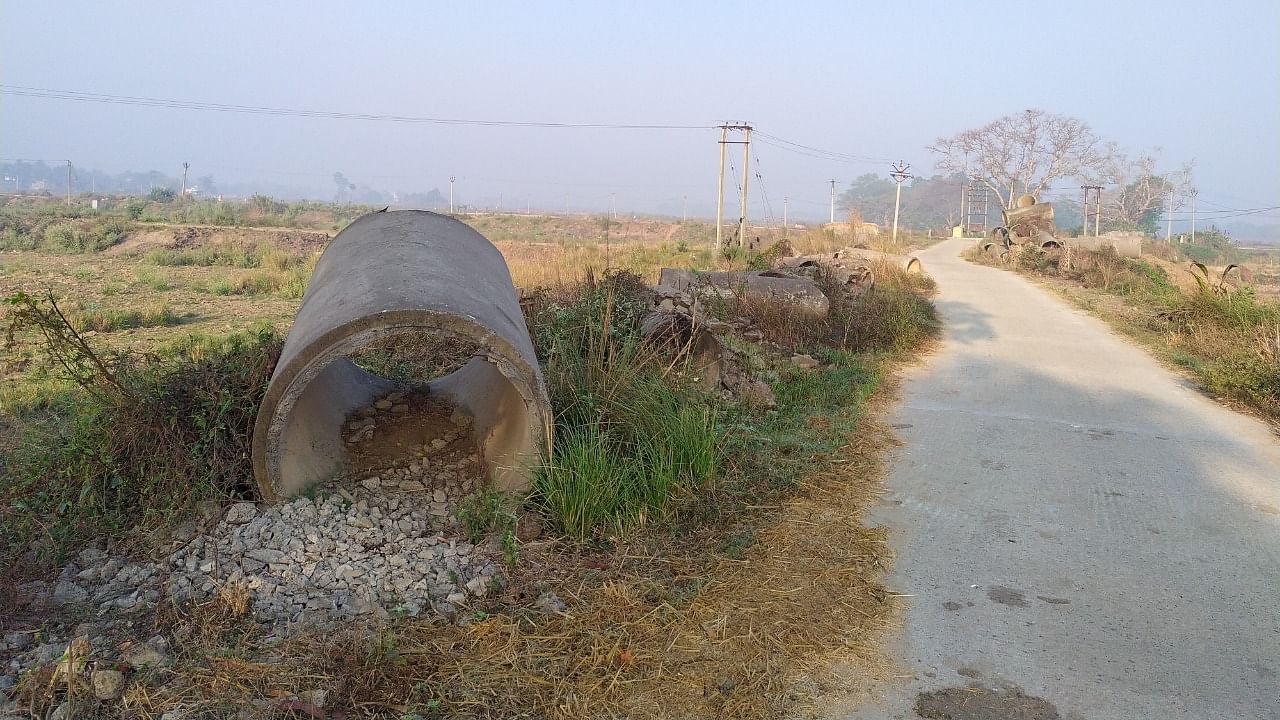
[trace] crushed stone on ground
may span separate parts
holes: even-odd
[[[37,581],[18,586],[18,603],[87,608],[97,621],[84,628],[97,636],[94,647],[106,644],[104,624],[115,623],[166,600],[203,602],[224,591],[245,592],[252,618],[280,633],[295,627],[328,627],[357,618],[434,615],[451,619],[474,599],[485,597],[503,582],[496,538],[476,545],[468,541],[457,512],[460,500],[489,486],[484,465],[470,437],[471,418],[422,393],[401,393],[356,412],[346,427],[350,464],[343,476],[274,508],[242,501],[209,518],[202,532],[191,522],[177,527],[169,555],[155,564],[111,556],[99,547],[88,547],[53,581]],[[11,660],[0,672],[0,681],[14,678],[24,669],[48,663],[62,652],[65,643],[34,644],[24,633],[9,633],[0,644]]]

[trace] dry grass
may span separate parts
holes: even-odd
[[[854,666],[867,677],[884,677],[890,671],[879,644],[895,622],[897,602],[880,583],[891,557],[882,530],[864,527],[861,520],[879,492],[885,449],[893,442],[890,430],[865,418],[843,448],[822,458],[819,469],[790,490],[773,493],[734,517],[732,528],[714,524],[674,537],[668,527],[595,549],[553,541],[523,545],[519,569],[502,595],[458,626],[408,618],[350,626],[335,634],[268,635],[249,619],[242,589],[226,588],[204,606],[163,609],[155,627],[169,637],[174,664],[134,678],[117,714],[151,720],[170,710],[189,710],[191,717],[224,717],[241,708],[256,717],[306,717],[297,707],[317,688],[328,692],[329,717],[395,717],[416,712],[424,717],[643,718],[767,718],[818,712],[822,695],[837,684],[832,668]],[[628,268],[652,280],[662,266],[741,267],[743,258],[713,258],[706,246],[684,247],[676,236],[608,245],[499,240],[518,285],[558,284],[595,268]],[[209,267],[168,267],[168,288],[142,294],[203,303],[192,325],[223,316],[236,329],[259,318],[288,320],[297,300],[212,297],[189,290],[209,280]],[[79,256],[59,273],[91,273],[111,280],[142,262],[138,256]],[[23,252],[12,270],[25,284],[48,278],[47,256]],[[797,253],[823,252],[844,246],[821,232],[790,236]],[[543,591],[554,591],[569,605],[566,614],[544,615],[525,609]],[[808,419],[812,427],[827,427],[831,419],[817,415]],[[64,286],[73,297],[83,292],[67,280]],[[43,695],[43,708],[61,691]],[[224,274],[255,272],[220,268]]]
[[[893,442],[887,428],[870,424],[832,459],[829,468],[809,478],[794,496],[742,518],[733,537],[749,536],[755,541],[739,553],[722,553],[706,538],[637,541],[618,547],[607,566],[598,557],[555,546],[525,547],[528,574],[550,576],[541,587],[554,589],[570,606],[564,615],[480,614],[464,627],[405,620],[377,627],[353,626],[335,636],[302,635],[275,645],[243,633],[246,625],[229,600],[219,599],[175,621],[179,661],[155,687],[131,691],[125,705],[143,718],[175,709],[210,713],[259,700],[304,698],[317,687],[329,691],[328,707],[347,709],[351,717],[396,717],[399,713],[421,712],[430,717],[641,718],[770,718],[818,710],[818,693],[836,665],[854,665],[869,676],[885,677],[889,670],[879,645],[895,621],[896,600],[879,583],[890,559],[883,530],[865,528],[860,520],[879,492],[884,449]]]

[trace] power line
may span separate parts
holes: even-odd
[[[756,169],[755,176],[759,182],[765,211],[769,223],[772,224],[775,218],[772,208],[764,183],[760,167],[760,163],[758,157],[758,153],[753,153],[753,157],[756,165]]]
[[[1225,219],[1237,217],[1262,214],[1280,209],[1280,205],[1272,207],[1256,208],[1227,213],[1202,213],[1196,214],[1197,219],[1208,220]],[[1188,220],[1193,215],[1188,211],[1177,211],[1169,215],[1176,215],[1181,216],[1173,219],[1180,220]],[[1268,215],[1265,217],[1274,217]]]
[[[887,159],[850,154],[827,150],[795,142],[773,135],[759,131],[755,134],[766,139],[769,144],[800,154],[808,154],[838,161],[854,163],[876,163],[891,162]]]
[[[713,129],[714,125],[584,123],[445,118],[383,114],[354,113],[180,100],[53,89],[3,84],[0,88],[0,94],[70,101],[234,113],[402,123],[451,125],[592,129],[650,130],[692,130]]]

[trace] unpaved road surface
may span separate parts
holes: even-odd
[[[944,347],[906,377],[903,401],[892,417],[906,446],[896,452],[887,497],[871,520],[889,526],[897,558],[889,586],[910,596],[896,650],[906,676],[851,716],[866,719],[928,717],[994,720],[1002,718],[1133,719],[1280,718],[1280,443],[1265,423],[1220,407],[1094,319],[1011,273],[969,264],[957,256],[966,243],[954,239],[921,254],[940,287],[938,304],[946,323]]]

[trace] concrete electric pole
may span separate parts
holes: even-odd
[[[1196,236],[1196,197],[1199,191],[1195,189],[1190,189],[1191,209],[1191,219],[1190,242],[1194,245]]]
[[[829,223],[834,223],[835,197],[835,186],[837,181],[834,178],[828,181],[830,184],[830,212]]]
[[[1098,236],[1100,228],[1100,221],[1102,201],[1101,198],[1102,185],[1086,185],[1081,187],[1084,194],[1084,202],[1082,206],[1082,225],[1081,236],[1085,237],[1089,236],[1089,195],[1090,191],[1094,191],[1095,195],[1094,216],[1094,236]]]
[[[900,204],[901,186],[903,182],[914,176],[907,172],[910,166],[902,161],[899,161],[892,166],[894,170],[890,174],[897,184],[895,196],[895,206],[892,236],[892,243],[896,245],[898,232],[898,224]]]
[[[449,213],[454,214],[454,185],[456,177],[451,175],[449,179]]]
[[[1095,186],[1095,237],[1099,235],[1100,231],[1100,222],[1103,209],[1103,200],[1102,198],[1103,186]]]
[[[783,204],[783,234],[784,240],[787,236],[789,224],[788,223],[788,210],[789,198],[784,195]]]
[[[67,167],[66,174],[66,201],[69,206],[72,202],[72,182],[73,168],[71,160],[67,160],[66,163]]]
[[[1173,220],[1172,216],[1174,208],[1174,191],[1170,188],[1168,206],[1167,219],[1166,242],[1171,244],[1172,228],[1172,224]]]
[[[746,177],[748,169],[745,160],[747,158],[750,139],[751,125],[744,123],[727,123],[720,126],[721,131],[720,146],[720,160],[718,182],[715,251],[719,251],[723,246],[723,210],[724,188],[725,148],[726,144],[744,144],[744,166],[741,193],[742,205],[739,222],[740,232],[745,231],[746,211]],[[727,134],[729,130],[745,131],[745,139],[741,141],[727,141]]]
[[[182,165],[183,169],[180,198],[186,197],[187,181],[189,166],[189,162],[184,161]]]
[[[739,246],[746,246],[748,207],[748,179],[750,175],[749,168],[749,151],[750,139],[752,127],[747,124],[744,128],[743,155],[743,165],[741,189],[740,210],[738,241]]]

